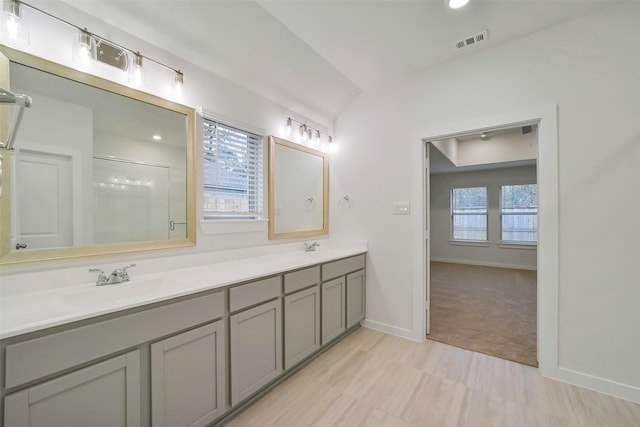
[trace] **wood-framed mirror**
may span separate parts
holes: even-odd
[[[0,194],[0,220],[2,224],[0,243],[0,264],[6,264],[195,246],[195,112],[192,108],[88,74],[0,45],[0,55],[6,57],[0,73],[12,92],[30,95],[33,101],[31,107],[25,110],[15,140],[14,151],[2,150],[2,190]],[[0,115],[11,115],[11,104],[0,104]]]
[[[329,220],[329,158],[326,153],[273,136],[269,136],[268,183],[269,205],[269,239],[287,239],[319,236],[328,234]]]

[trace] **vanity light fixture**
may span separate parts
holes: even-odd
[[[181,96],[184,79],[183,73],[179,70],[143,55],[139,52],[122,46],[96,34],[92,33],[88,30],[20,0],[3,0],[2,35],[6,33],[11,40],[13,34],[18,38],[23,37],[28,42],[28,34],[26,23],[22,17],[24,7],[53,19],[77,30],[76,39],[74,43],[73,61],[80,68],[86,69],[86,58],[89,58],[88,64],[93,65],[100,62],[129,72],[129,81],[132,86],[141,87],[144,83],[143,59],[161,67],[174,72],[173,89],[171,95],[176,99],[178,94]],[[98,46],[106,45],[105,52],[98,52]],[[122,55],[131,56],[127,61]]]
[[[450,9],[458,9],[463,7],[470,1],[468,0],[445,0],[445,2]]]
[[[309,142],[314,144],[319,147],[322,145],[322,136],[323,134],[327,136],[327,140],[330,148],[332,143],[332,139],[331,135],[326,134],[317,129],[312,128],[305,123],[299,121],[291,118],[292,117],[287,117],[286,124],[286,131],[288,136],[290,136],[293,122],[299,124],[299,136],[302,142]]]

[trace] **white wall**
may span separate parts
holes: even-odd
[[[336,130],[342,144],[340,154],[332,159],[332,199],[348,193],[354,202],[351,211],[342,213],[332,204],[332,236],[369,239],[367,317],[371,325],[407,335],[422,328],[414,321],[412,285],[417,279],[412,261],[413,248],[421,246],[422,232],[408,216],[392,216],[392,202],[406,200],[416,207],[422,204],[420,174],[411,172],[416,146],[435,123],[455,123],[465,118],[477,118],[554,104],[558,105],[559,183],[559,285],[558,366],[553,374],[559,378],[640,401],[640,341],[636,332],[640,321],[640,265],[636,243],[640,240],[637,213],[640,209],[640,197],[636,187],[640,179],[640,47],[639,2],[630,2],[544,31],[364,92],[339,118]]]
[[[141,51],[144,55],[181,70],[184,74],[184,94],[183,103],[227,123],[266,135],[285,137],[286,118],[290,116],[324,132],[332,132],[332,123],[319,123],[264,98],[230,81],[213,74],[165,51],[120,29],[109,26],[97,19],[70,7],[62,2],[35,2],[35,5],[55,15],[91,29],[94,33],[105,36],[117,43]],[[93,266],[112,261],[126,259],[140,263],[146,259],[175,255],[271,245],[284,242],[268,240],[266,222],[260,231],[235,232],[236,228],[224,227],[215,234],[209,234],[199,222],[202,215],[202,193],[196,190],[196,234],[196,248],[173,251],[158,251],[151,253],[137,253],[124,256],[110,256],[62,261],[3,266],[2,275],[12,275],[27,271],[57,269],[80,265]],[[66,26],[33,12],[29,14],[30,46],[18,45],[10,46],[73,68],[72,44],[75,31]],[[167,96],[166,83],[173,81],[173,75],[155,67],[147,60],[149,82],[145,90],[159,96]],[[199,114],[196,121],[196,189],[202,189],[202,155],[202,119]],[[101,65],[91,72],[123,84],[127,84],[127,74]],[[176,267],[170,263],[164,263],[166,269]],[[64,283],[74,284],[66,277]],[[58,276],[51,276],[52,284]],[[265,144],[265,162],[267,157]],[[87,280],[82,277],[75,280]]]
[[[536,269],[537,261],[537,252],[533,246],[530,250],[519,247],[502,247],[498,246],[500,239],[500,222],[499,199],[500,186],[505,185],[536,183],[536,167],[528,167],[506,168],[466,172],[439,174],[431,175],[430,211],[431,233],[431,260],[438,261],[523,269]],[[450,202],[451,188],[465,186],[487,186],[488,195],[488,228],[489,246],[454,244],[450,243],[451,229]]]

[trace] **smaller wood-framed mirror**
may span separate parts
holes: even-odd
[[[328,198],[329,190],[329,159],[326,153],[291,142],[274,136],[269,136],[269,176],[268,180],[269,202],[269,239],[278,239],[301,238],[319,236],[328,234],[329,214]]]

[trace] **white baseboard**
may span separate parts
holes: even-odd
[[[617,397],[634,402],[640,403],[640,387],[637,387],[584,373],[561,367],[558,367],[558,380],[591,390]]]
[[[431,257],[430,261],[450,263],[482,266],[504,268],[516,269],[536,271],[538,266],[523,265],[519,265],[499,263],[487,262],[471,260],[465,260],[442,258],[435,258]]]
[[[417,337],[414,331],[407,329],[397,327],[379,322],[374,321],[366,319],[362,321],[361,326],[374,330],[396,336],[420,342],[424,341],[426,339],[423,337]]]

